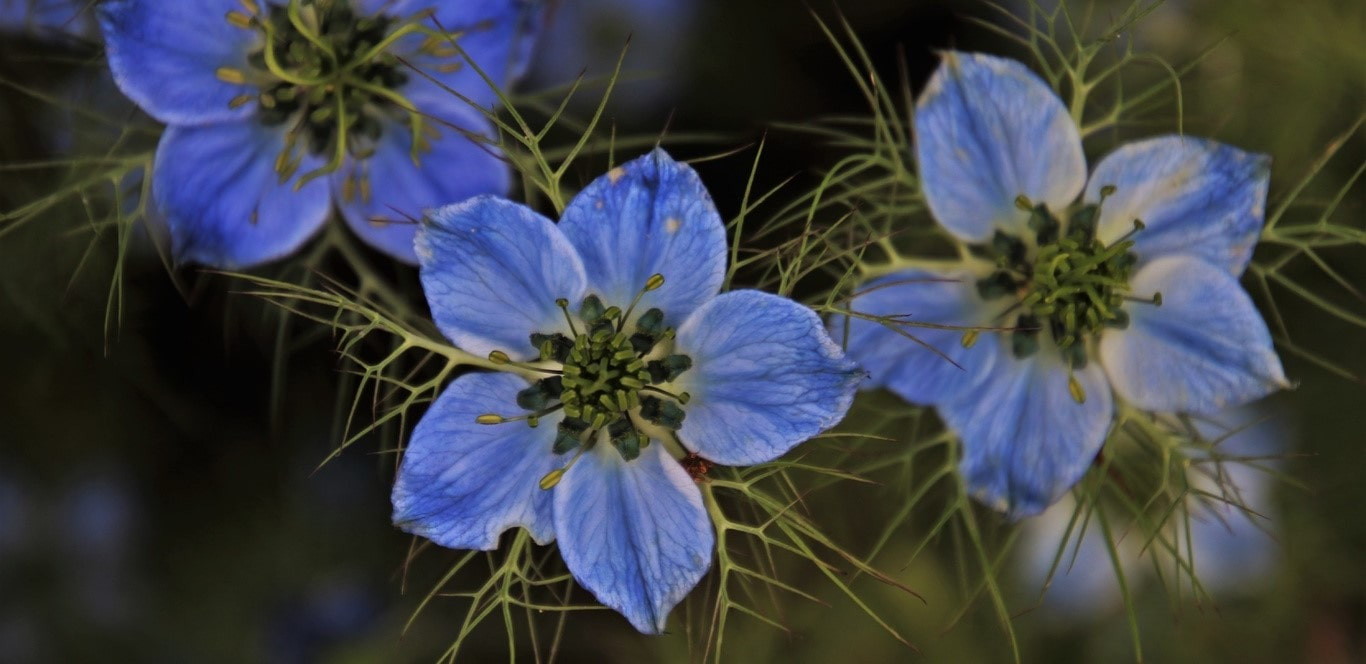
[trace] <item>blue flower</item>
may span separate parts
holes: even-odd
[[[718,294],[725,275],[726,242],[723,224],[697,173],[658,150],[598,177],[571,202],[558,225],[519,204],[486,196],[434,211],[417,238],[421,277],[437,325],[456,346],[523,369],[532,379],[506,373],[471,373],[453,380],[418,423],[405,452],[392,497],[398,526],[447,547],[492,550],[504,530],[521,525],[539,544],[557,540],[562,557],[578,582],[645,633],[661,632],[671,611],[710,566],[715,537],[699,490],[679,460],[688,451],[717,464],[740,465],[770,461],[834,424],[847,412],[861,374],[829,337],[815,313],[791,300],[747,289]]]
[[[1272,501],[1273,479],[1267,459],[1285,452],[1283,433],[1277,426],[1260,423],[1251,409],[1244,408],[1196,421],[1196,430],[1209,441],[1216,441],[1219,454],[1228,460],[1216,464],[1202,454],[1193,455],[1188,532],[1184,515],[1172,516],[1166,536],[1173,543],[1182,559],[1192,564],[1203,591],[1214,595],[1253,591],[1262,586],[1274,570],[1279,557]],[[1068,620],[1084,620],[1120,607],[1123,599],[1107,543],[1094,515],[1087,522],[1078,517],[1042,603],[1049,613]],[[1064,499],[1023,525],[1019,560],[1027,582],[1039,590],[1053,566],[1059,546],[1077,507],[1073,500]],[[1163,546],[1153,543],[1126,524],[1112,522],[1120,564],[1130,588],[1135,590],[1141,577],[1155,568],[1174,569],[1173,562],[1160,557],[1156,566],[1148,557],[1169,555]],[[1176,577],[1189,576],[1186,571],[1177,571]]]
[[[1263,396],[1287,383],[1266,326],[1237,280],[1248,264],[1263,222],[1269,159],[1196,137],[1164,136],[1125,145],[1102,160],[1088,179],[1078,129],[1050,88],[1020,63],[984,55],[948,52],[917,103],[914,125],[922,188],[931,212],[943,228],[968,247],[959,266],[945,270],[907,269],[863,283],[852,303],[853,310],[891,320],[998,330],[898,329],[862,318],[850,322],[849,353],[874,373],[869,386],[884,386],[911,402],[933,406],[962,441],[961,473],[976,498],[1015,517],[1039,513],[1083,476],[1106,437],[1119,399],[1145,411],[1210,413]]]
[[[0,0],[0,33],[25,33],[42,38],[68,38],[85,39],[91,37],[95,30],[93,21],[88,10],[91,4],[89,0]]]
[[[496,96],[452,46],[445,31],[501,86],[519,74],[527,57],[541,2],[498,0],[474,3],[463,0],[185,0],[109,0],[98,7],[112,71],[121,89],[153,117],[169,125],[157,149],[153,177],[153,198],[167,217],[176,259],[224,267],[249,266],[290,254],[319,229],[336,205],[352,230],[378,249],[413,263],[413,240],[422,210],[480,194],[506,192],[510,176],[497,151],[484,144],[492,126],[480,112],[442,87],[453,89],[481,106],[492,106]]]

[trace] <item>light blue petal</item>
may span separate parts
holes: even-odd
[[[1276,460],[1261,459],[1246,461],[1228,460],[1216,468],[1210,463],[1199,464],[1192,472],[1196,488],[1214,496],[1228,495],[1230,503],[1213,498],[1198,500],[1202,508],[1192,508],[1191,539],[1195,567],[1201,582],[1207,589],[1224,593],[1253,591],[1268,582],[1280,557],[1280,546],[1274,537],[1279,520],[1274,514],[1273,483]],[[1218,441],[1217,451],[1223,455],[1250,457],[1274,457],[1287,452],[1283,422],[1264,420],[1264,415],[1249,407],[1221,413],[1210,421],[1196,420],[1196,428],[1207,440]],[[1240,506],[1246,506],[1252,513],[1245,512]]]
[[[1152,261],[1140,268],[1129,284],[1134,295],[1145,298],[1160,291],[1162,306],[1131,304],[1126,307],[1132,322],[1127,329],[1107,331],[1100,341],[1100,355],[1117,394],[1139,408],[1162,412],[1216,413],[1226,407],[1240,405],[1288,385],[1267,328],[1248,295],[1228,271],[1190,256],[1165,256]]]
[[[442,100],[439,113],[456,127],[433,123],[437,136],[426,135],[432,149],[420,154],[417,164],[411,157],[412,134],[407,125],[387,121],[374,153],[367,159],[350,161],[332,176],[337,203],[350,227],[370,244],[392,256],[409,263],[418,263],[414,242],[420,220],[428,209],[463,201],[479,194],[506,194],[510,185],[510,172],[497,149],[478,142],[478,136],[491,133],[489,121],[463,104]],[[433,112],[433,104],[417,104],[422,112]],[[369,187],[362,190],[358,183],[368,179]]]
[[[1098,202],[1102,186],[1115,186],[1115,193],[1103,201],[1097,236],[1108,243],[1132,231],[1135,218],[1143,221],[1146,227],[1133,235],[1137,255],[1145,262],[1170,253],[1196,255],[1239,276],[1248,264],[1263,225],[1270,170],[1270,157],[1249,153],[1211,140],[1178,136],[1164,136],[1124,145],[1101,161],[1090,180],[1085,197],[1088,202]]]
[[[674,160],[660,148],[650,154],[628,162],[592,182],[572,200],[565,211],[559,226],[583,258],[590,290],[600,295],[605,303],[626,307],[654,273],[662,274],[666,280],[662,288],[646,294],[636,312],[658,307],[664,311],[666,324],[676,326],[694,310],[718,293],[725,275],[726,249],[725,231],[720,215],[695,170]]]
[[[405,531],[450,548],[496,550],[500,534],[516,525],[528,529],[536,542],[544,544],[554,539],[551,492],[541,489],[538,483],[546,474],[564,463],[551,450],[560,414],[546,416],[535,429],[520,421],[494,425],[477,424],[477,416],[490,413],[511,416],[525,414],[516,404],[517,392],[529,386],[522,378],[506,373],[471,373],[453,380],[418,423],[406,448],[392,494],[394,523]]]
[[[417,235],[416,248],[421,267],[421,280],[437,326],[456,346],[480,356],[499,349],[516,359],[526,359],[536,354],[529,340],[532,333],[569,332],[563,313],[555,303],[559,297],[576,304],[584,296],[585,278],[581,260],[555,224],[523,205],[490,196],[482,196],[432,211]]]
[[[258,36],[257,31],[235,27],[225,19],[229,11],[244,11],[240,0],[163,1],[159,0],[108,0],[98,4],[97,11],[105,39],[110,68],[120,88],[144,110],[160,121],[171,124],[200,124],[247,117],[254,112],[255,104],[247,104],[233,110],[228,103],[239,95],[256,93],[256,87],[223,82],[216,73],[220,67],[248,70],[247,56]]]
[[[390,3],[379,0],[366,0],[370,4],[392,16],[407,18],[430,9],[434,14],[421,20],[421,24],[456,35],[456,42],[487,76],[505,92],[524,71],[530,61],[535,41],[543,27],[549,5],[543,0],[406,0]],[[459,54],[442,57],[420,51],[425,35],[416,35],[391,49],[427,76],[417,73],[409,75],[408,91],[424,94],[439,94],[455,98],[441,86],[453,89],[481,106],[490,107],[496,103],[496,93]]]
[[[687,472],[656,441],[645,447],[638,458],[627,463],[611,445],[599,443],[579,459],[554,490],[555,530],[562,558],[578,583],[593,593],[601,603],[622,613],[640,633],[659,633],[664,630],[669,612],[696,585],[710,566],[715,542],[711,523],[702,503],[701,494]]]
[[[1028,214],[1017,209],[1014,201],[1020,193],[1059,212],[1072,203],[1085,184],[1086,168],[1078,130],[1061,101],[1049,86],[1020,62],[981,54],[949,51],[921,94],[914,117],[917,156],[924,194],[934,216],[945,228],[969,242],[989,239],[995,229],[1022,230]]]
[[[1067,369],[1054,349],[1045,348],[1026,359],[1017,359],[1003,348],[991,374],[977,389],[937,408],[947,425],[961,436],[963,457],[959,468],[971,494],[983,503],[1016,519],[1039,513],[1056,501],[1084,475],[1104,442],[1113,414],[1112,396],[1103,370],[1094,363],[1074,374],[1085,394],[1084,403],[1077,403],[1070,394]]]
[[[1088,621],[1119,610],[1123,599],[1109,550],[1096,514],[1084,512],[1078,516],[1069,534],[1067,528],[1079,506],[1069,497],[1065,496],[1041,514],[1022,521],[1020,550],[1028,591],[1035,593],[1042,591],[1045,581],[1049,581],[1041,607],[1048,617],[1074,621]],[[1136,585],[1147,560],[1140,560],[1131,536],[1116,542],[1122,568],[1130,586]],[[1055,570],[1052,565],[1065,535],[1069,536]],[[1054,576],[1048,578],[1051,569]]]
[[[327,180],[317,178],[296,192],[294,187],[298,175],[282,185],[273,166],[284,143],[284,127],[266,127],[254,122],[231,122],[204,126],[169,126],[162,137],[154,161],[153,194],[171,232],[173,253],[177,262],[192,262],[228,269],[242,268],[282,257],[295,250],[320,228],[329,215],[330,204]],[[299,170],[300,174],[321,166],[321,160],[308,155]]]
[[[939,273],[922,270],[907,270],[882,277],[860,285],[850,305],[853,312],[892,319],[906,323],[890,327],[880,322],[855,317],[849,320],[847,347],[850,356],[869,372],[870,379],[862,384],[862,388],[886,387],[908,401],[919,404],[933,404],[952,399],[974,385],[988,374],[997,355],[998,335],[982,331],[970,349],[963,346],[964,330],[936,329],[916,325],[979,326],[991,324],[991,313],[976,291],[975,276],[966,271]],[[831,335],[838,341],[845,335],[845,316],[834,316],[830,324]]]
[[[846,413],[864,373],[833,343],[815,312],[789,299],[749,290],[724,293],[696,310],[679,328],[674,352],[690,356],[694,364],[672,386],[691,395],[679,436],[684,445],[707,459],[729,465],[749,465],[773,460],[800,443],[837,424]]]

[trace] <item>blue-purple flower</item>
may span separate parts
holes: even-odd
[[[1258,421],[1251,409],[1245,408],[1222,413],[1215,419],[1202,418],[1195,423],[1199,433],[1215,444],[1222,461],[1216,462],[1205,454],[1191,455],[1189,525],[1183,513],[1173,514],[1163,536],[1175,549],[1179,557],[1193,568],[1204,594],[1224,594],[1253,591],[1264,585],[1280,558],[1273,498],[1272,457],[1284,453],[1286,445],[1279,427]],[[1064,499],[1023,525],[1020,548],[1022,571],[1032,590],[1038,590],[1053,572],[1042,606],[1050,612],[1068,620],[1086,619],[1122,606],[1123,598],[1110,550],[1096,516],[1078,515],[1056,569],[1053,564],[1077,506],[1073,500]],[[1132,591],[1145,573],[1154,570],[1153,555],[1169,579],[1188,577],[1190,573],[1175,561],[1164,545],[1151,540],[1126,522],[1117,523],[1111,522],[1119,564]]]
[[[1108,434],[1117,398],[1145,411],[1210,413],[1263,396],[1287,383],[1266,326],[1239,283],[1263,224],[1270,160],[1204,139],[1168,135],[1124,145],[1102,160],[1088,178],[1077,125],[1047,85],[1020,63],[986,55],[949,52],[918,100],[914,121],[920,177],[929,209],[941,226],[965,246],[963,261],[951,270],[906,269],[863,283],[852,303],[854,311],[883,318],[851,320],[849,353],[872,372],[871,386],[884,386],[913,403],[933,405],[962,442],[961,474],[977,499],[1016,518],[1037,513],[1056,500],[1084,474]],[[894,328],[906,321],[977,329]]]
[[[91,4],[90,0],[0,0],[0,33],[19,33],[45,39],[87,39],[96,31],[89,10]]]
[[[727,248],[723,223],[695,171],[658,150],[600,176],[572,200],[558,225],[521,204],[485,196],[432,212],[417,239],[422,281],[438,327],[457,346],[524,373],[470,373],[450,383],[412,433],[394,488],[394,521],[403,529],[451,548],[494,550],[503,531],[520,525],[540,544],[557,540],[562,557],[577,581],[643,632],[661,632],[669,613],[710,567],[715,539],[700,490],[680,461],[688,452],[719,464],[746,465],[772,460],[839,421],[848,408],[862,373],[841,353],[814,312],[786,298],[747,289],[718,294],[724,279]]]
[[[155,119],[168,124],[155,156],[153,194],[169,225],[176,259],[223,267],[249,266],[290,254],[319,229],[336,207],[353,231],[380,250],[413,263],[413,239],[423,210],[486,193],[504,193],[509,186],[509,170],[488,142],[492,124],[451,89],[484,108],[496,103],[496,95],[459,53],[463,49],[499,86],[511,81],[525,65],[542,3],[529,0],[178,0],[109,0],[98,7],[112,71],[121,89]]]

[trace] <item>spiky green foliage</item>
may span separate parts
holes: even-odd
[[[840,157],[824,171],[821,186],[794,201],[768,232],[788,235],[787,245],[754,261],[763,264],[766,285],[795,290],[797,281],[820,275],[808,300],[820,311],[875,320],[914,340],[917,325],[905,319],[880,319],[847,309],[857,282],[912,267],[933,268],[952,264],[961,250],[929,216],[917,186],[910,125],[914,106],[908,81],[885,82],[851,26],[839,16],[834,22],[816,17],[869,109],[866,115],[782,128],[825,141]],[[1177,608],[1187,599],[1206,606],[1214,600],[1201,583],[1190,542],[1191,518],[1210,504],[1226,504],[1234,518],[1265,519],[1246,505],[1223,468],[1242,463],[1282,477],[1265,460],[1228,455],[1185,420],[1121,406],[1101,456],[1075,492],[1078,508],[1053,560],[1055,572],[1085,531],[1098,531],[1106,542],[1124,599],[1135,660],[1143,659],[1139,618],[1122,557],[1134,554],[1149,562]],[[868,559],[873,560],[893,542],[910,537],[908,566],[929,549],[947,553],[960,575],[961,609],[948,620],[951,626],[984,600],[991,607],[1017,661],[1021,657],[1014,624],[1021,609],[1005,590],[1006,568],[1016,529],[970,501],[957,475],[958,441],[927,411],[878,395],[864,395],[846,421],[847,432],[894,438],[905,445],[870,463],[849,452],[828,462],[901,490]],[[1089,147],[1109,149],[1132,127],[1154,124],[1184,132],[1183,78],[1220,45],[1213,42],[1190,61],[1174,65],[1134,47],[1132,30],[1161,3],[1137,1],[1116,12],[1093,3],[1028,3],[1027,16],[991,3],[992,14],[972,20],[1017,44],[1064,100]],[[1364,165],[1322,200],[1309,202],[1303,192],[1343,144],[1361,131],[1359,119],[1293,187],[1275,196],[1247,284],[1260,289],[1278,348],[1359,383],[1360,378],[1338,363],[1296,343],[1277,303],[1295,297],[1356,328],[1365,323],[1362,294],[1333,261],[1362,249],[1362,229],[1341,212],[1342,203],[1358,188]],[[1327,276],[1342,292],[1329,295],[1313,285]],[[1134,541],[1142,542],[1136,551],[1120,551]]]

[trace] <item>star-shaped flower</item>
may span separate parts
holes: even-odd
[[[1061,496],[1086,471],[1107,436],[1118,398],[1147,411],[1209,413],[1253,400],[1287,384],[1267,328],[1237,279],[1247,266],[1263,222],[1269,159],[1204,139],[1167,135],[1124,145],[1101,161],[1088,179],[1078,129],[1053,91],[1021,63],[985,55],[948,52],[918,101],[914,121],[920,178],[931,213],[950,234],[971,247],[971,258],[950,271],[904,270],[863,283],[851,306],[857,312],[930,324],[1008,329],[1003,332],[912,328],[922,345],[885,325],[861,318],[850,322],[849,353],[873,373],[869,386],[884,386],[911,402],[932,405],[962,441],[961,473],[981,501],[1017,517],[1038,513]]]
[[[372,245],[400,259],[416,262],[412,247],[418,219],[427,208],[509,188],[509,172],[497,152],[475,139],[492,133],[489,120],[446,87],[485,107],[497,101],[492,90],[462,58],[452,39],[501,86],[510,81],[526,63],[541,3],[530,0],[176,0],[108,0],[97,7],[112,70],[121,89],[151,116],[168,125],[154,158],[153,195],[168,224],[176,260],[229,268],[254,265],[290,254],[322,227],[335,205],[352,229]]]
[[[532,380],[508,373],[470,373],[449,384],[417,425],[406,450],[393,493],[394,520],[401,528],[452,548],[494,550],[503,530],[521,525],[541,544],[557,540],[562,557],[578,582],[644,632],[662,632],[669,613],[710,567],[715,536],[700,492],[681,460],[688,452],[719,464],[744,465],[769,461],[837,423],[849,407],[862,373],[841,353],[813,311],[789,299],[748,289],[718,294],[725,275],[726,245],[723,223],[695,171],[658,150],[601,176],[572,200],[558,225],[522,205],[486,196],[435,211],[417,238],[421,277],[437,325],[456,346],[524,371]]]

